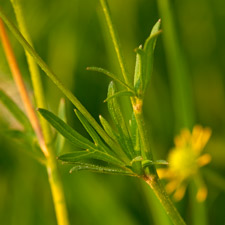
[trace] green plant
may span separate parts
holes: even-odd
[[[135,176],[145,181],[153,190],[173,222],[175,224],[185,224],[171,201],[167,195],[157,175],[156,168],[159,165],[165,165],[168,163],[163,160],[154,160],[153,158],[142,110],[145,93],[150,80],[153,66],[153,55],[157,37],[160,33],[160,19],[155,25],[145,43],[136,50],[136,63],[133,81],[128,75],[117,36],[114,28],[106,1],[100,0],[101,4],[106,20],[120,66],[122,77],[113,74],[102,68],[90,67],[87,69],[104,73],[122,86],[123,90],[117,91],[116,85],[113,81],[109,84],[108,91],[108,95],[106,100],[108,107],[115,129],[100,115],[101,127],[78,100],[59,80],[40,57],[33,48],[24,26],[19,6],[16,1],[12,1],[17,15],[17,19],[20,27],[20,31],[11,23],[1,10],[0,15],[11,31],[25,49],[30,67],[33,80],[34,91],[39,113],[62,135],[79,149],[67,154],[59,154],[58,159],[69,164],[73,165],[71,171],[88,170],[95,172]],[[43,69],[48,76],[71,102],[76,108],[75,113],[91,137],[93,142],[82,136],[76,131],[69,126],[61,119],[47,110],[42,91],[40,79],[36,67],[36,62]],[[59,224],[68,224],[67,219],[61,219],[67,217],[66,213],[60,179],[59,180],[55,158],[55,151],[51,144],[52,138],[45,120],[41,119],[41,127],[37,125],[40,131],[36,131],[40,147],[45,155],[47,169],[53,171],[49,173],[53,196],[56,196],[55,203]],[[120,96],[130,96],[126,100],[132,104],[132,114],[127,116],[131,119],[126,122],[119,100]],[[12,109],[11,104],[15,109],[16,107],[2,91],[2,99],[6,99],[5,101],[8,108],[17,115],[19,110]],[[59,199],[56,198],[59,193],[64,206],[60,208]],[[24,114],[22,118],[26,118]],[[54,176],[52,180],[52,173]]]

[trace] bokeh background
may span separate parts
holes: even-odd
[[[210,176],[206,174],[205,181],[209,190],[209,194],[205,204],[201,219],[194,213],[196,209],[191,203],[189,191],[183,200],[177,205],[181,213],[189,224],[208,225],[213,224],[224,225],[225,196],[224,192],[225,188],[220,178],[225,177],[225,54],[225,31],[224,27],[225,17],[225,2],[221,0],[190,0],[186,1],[172,0],[170,12],[173,14],[179,49],[185,62],[185,69],[189,79],[189,88],[185,91],[192,101],[195,123],[210,127],[212,131],[212,136],[205,150],[212,155],[213,160],[208,167],[215,174]],[[103,102],[106,96],[109,79],[100,74],[86,71],[86,66],[97,66],[106,68],[115,73],[119,71],[118,64],[110,40],[98,0],[47,0],[21,0],[28,28],[37,51],[63,82],[78,98],[97,120],[100,113],[108,118],[107,107]],[[118,176],[101,175],[84,172],[68,174],[70,167],[60,165],[60,169],[66,196],[71,224],[76,225],[119,225],[170,224],[148,187],[136,179]],[[5,137],[3,132],[0,132],[0,224],[5,225],[54,225],[56,221],[49,186],[45,169],[29,156],[20,144]],[[165,40],[164,33],[158,38],[155,54],[154,72],[146,96],[144,109],[150,135],[151,144],[156,158],[166,159],[168,152],[173,146],[173,139],[181,127],[176,119],[176,112],[179,107],[174,99],[174,90],[173,79],[168,52],[173,50]],[[134,69],[135,55],[134,49],[143,43],[148,36],[153,25],[162,16],[156,1],[150,0],[109,0],[111,11],[119,34],[129,73],[133,74]],[[22,106],[0,44],[0,86]],[[46,96],[50,110],[56,113],[62,94],[42,72]],[[18,61],[28,88],[32,97],[32,89],[23,49],[9,32],[15,50]],[[9,112],[0,104],[0,127],[3,131],[9,127],[18,128],[18,125]],[[67,117],[68,123],[85,136],[84,130],[75,117],[72,105],[66,100]],[[15,23],[15,18],[9,0],[0,0],[0,6]],[[66,143],[65,151],[69,150],[72,146]]]

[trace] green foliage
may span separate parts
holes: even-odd
[[[153,27],[149,37],[145,40],[144,47],[140,46],[139,47],[136,51],[136,62],[134,80],[134,87],[137,94],[139,98],[143,98],[148,84],[150,80],[153,69],[154,49],[155,49],[156,41],[158,36],[161,32],[160,28],[161,20],[159,20]]]

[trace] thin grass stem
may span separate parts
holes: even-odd
[[[38,67],[35,61],[26,50],[25,52],[29,68],[34,94],[35,99],[37,108],[47,108],[47,105],[45,99],[44,94],[41,77],[39,71]],[[20,30],[22,34],[31,46],[33,47],[33,45],[29,34],[27,30],[26,24],[24,18],[21,5],[20,0],[11,0],[12,6],[13,6],[17,21]],[[39,118],[43,132],[43,133],[46,143],[50,143],[51,141],[51,133],[49,128],[49,124],[47,122],[44,118],[40,117]]]

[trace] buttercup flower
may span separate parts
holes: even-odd
[[[211,130],[208,128],[203,128],[197,124],[193,129],[192,133],[187,129],[183,129],[180,135],[174,138],[175,148],[173,148],[169,154],[168,159],[169,164],[167,169],[157,169],[160,178],[164,178],[170,181],[166,184],[166,189],[168,193],[174,193],[173,198],[178,201],[182,199],[185,193],[187,185],[192,178],[197,182],[198,189],[196,197],[198,201],[205,201],[207,194],[207,189],[205,186],[199,171],[199,168],[207,164],[211,161],[211,156],[208,154],[201,154],[211,135]]]

